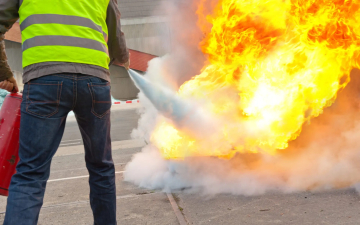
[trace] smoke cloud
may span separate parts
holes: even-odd
[[[211,157],[190,157],[183,160],[167,160],[163,158],[156,146],[152,144],[150,138],[158,121],[170,120],[180,129],[185,129],[205,141],[204,145],[226,145],[217,138],[217,124],[224,121],[218,121],[208,113],[201,111],[201,102],[178,99],[176,95],[176,91],[182,83],[199,73],[206,59],[199,49],[198,45],[202,38],[203,34],[197,27],[198,19],[196,13],[198,1],[182,1],[182,3],[168,4],[163,7],[171,16],[171,22],[174,29],[173,52],[169,55],[151,61],[144,81],[150,89],[141,91],[139,98],[142,103],[143,107],[139,112],[141,116],[138,127],[132,134],[132,138],[143,138],[147,141],[148,145],[144,147],[141,153],[136,154],[126,168],[125,175],[125,180],[144,188],[171,191],[183,190],[192,191],[200,191],[205,194],[214,194],[225,193],[247,195],[256,195],[271,191],[293,192],[297,191],[352,187],[357,185],[360,180],[360,140],[360,121],[359,117],[360,103],[360,70],[353,70],[351,74],[351,80],[345,89],[339,91],[337,99],[333,105],[325,109],[321,115],[303,126],[300,136],[295,140],[289,143],[289,147],[275,155],[243,153],[239,153],[231,159],[222,159]],[[248,135],[253,135],[254,131],[249,127],[244,126],[241,133]],[[211,10],[211,3],[208,9],[201,10]]]

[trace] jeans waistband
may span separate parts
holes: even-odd
[[[81,74],[71,73],[61,73],[57,74],[53,74],[48,76],[56,76],[68,79],[77,80],[81,80],[88,79],[93,77],[95,76]]]

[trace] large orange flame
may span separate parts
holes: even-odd
[[[339,90],[345,87],[349,81],[350,70],[354,67],[359,68],[360,36],[360,0],[219,0],[211,15],[203,14],[202,7],[208,2],[204,0],[199,9],[200,25],[206,36],[200,45],[202,50],[209,58],[200,75],[182,85],[178,92],[179,96],[185,99],[194,99],[201,102],[203,108],[221,123],[220,128],[208,137],[198,138],[186,131],[176,127],[170,121],[161,118],[152,136],[152,141],[161,151],[165,158],[179,158],[191,156],[208,156],[231,157],[237,152],[246,152],[275,154],[280,149],[287,149],[289,141],[296,139],[300,133],[303,124],[320,115],[324,109],[333,103]],[[207,28],[211,23],[211,31]]]

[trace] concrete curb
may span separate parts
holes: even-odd
[[[188,225],[188,224],[185,219],[179,208],[179,207],[174,198],[172,194],[170,193],[166,193],[167,196],[173,209],[173,211],[174,211],[180,225]]]

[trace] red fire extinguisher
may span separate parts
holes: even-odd
[[[19,146],[20,117],[21,115],[20,111],[20,107],[22,99],[22,95],[17,93],[11,93],[6,96],[0,111],[0,195],[8,196],[8,189],[10,184],[11,178],[16,171],[16,166],[19,160],[18,152]]]

